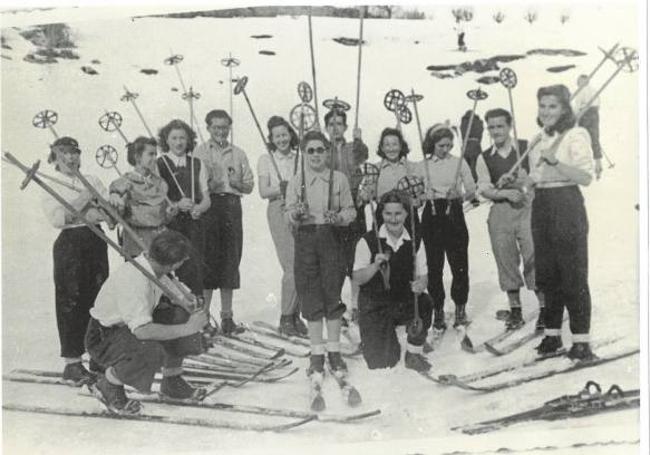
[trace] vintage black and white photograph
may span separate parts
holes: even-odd
[[[2,447],[6,454],[335,454],[640,454],[648,450],[647,430],[647,5],[643,1],[513,2],[447,0],[384,5],[331,2],[183,2],[50,3],[2,6],[1,17]]]

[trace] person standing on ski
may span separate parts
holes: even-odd
[[[127,162],[133,166],[133,171],[125,173],[109,185],[110,202],[119,210],[121,215],[144,243],[148,247],[155,236],[166,229],[166,225],[178,214],[178,208],[173,204],[169,204],[167,197],[168,185],[158,174],[156,156],[156,139],[140,136],[127,145]],[[128,232],[124,234],[122,246],[124,253],[130,257],[135,257],[142,252],[141,247]]]
[[[345,277],[345,254],[342,243],[336,233],[338,227],[347,226],[354,220],[356,214],[347,179],[341,172],[328,169],[327,160],[330,144],[322,133],[311,130],[304,135],[300,148],[306,159],[305,174],[300,173],[292,178],[287,186],[285,216],[295,229],[295,245],[294,268],[296,287],[303,317],[307,320],[311,349],[309,375],[323,373],[326,350],[330,367],[336,372],[347,373],[347,367],[340,354],[340,332],[345,305],[340,301],[340,293]],[[323,319],[327,328],[327,343],[323,338]]]
[[[544,338],[537,349],[540,354],[553,353],[562,347],[561,330],[565,306],[568,311],[573,344],[568,354],[569,359],[589,360],[595,357],[590,348],[591,299],[588,281],[588,224],[584,201],[579,187],[591,184],[593,173],[593,160],[589,134],[584,128],[576,126],[576,119],[570,103],[570,92],[565,85],[553,85],[540,88],[537,93],[538,109],[538,123],[542,128],[529,155],[531,173],[529,183],[535,185],[535,196],[532,207],[531,224],[534,244],[536,281],[539,290],[544,293],[546,302]]]
[[[463,159],[450,154],[455,136],[451,128],[443,124],[436,124],[426,131],[423,146],[425,157],[418,169],[418,176],[425,182],[430,182],[431,188],[427,189],[426,197],[427,201],[422,213],[421,230],[426,251],[429,274],[428,279],[428,291],[433,300],[434,314],[433,329],[442,333],[446,328],[444,310],[445,294],[443,280],[444,261],[446,256],[452,273],[451,297],[455,304],[455,328],[467,325],[466,305],[469,291],[468,250],[469,236],[464,216],[463,202],[475,199],[476,186],[468,165]],[[459,182],[455,181],[459,160],[461,160],[460,167]]]
[[[182,303],[184,307],[171,303],[158,286],[128,261],[120,265],[103,285],[99,293],[88,324],[85,339],[86,346],[92,360],[104,367],[105,371],[91,387],[93,393],[111,412],[121,414],[138,414],[142,408],[139,401],[126,398],[124,384],[144,393],[150,393],[155,374],[162,369],[161,395],[175,399],[199,399],[205,393],[204,389],[195,389],[181,377],[183,358],[188,355],[197,355],[203,352],[201,330],[208,323],[207,310],[196,310],[197,300],[189,301],[182,295],[189,292],[181,283],[167,276],[176,270],[190,257],[193,246],[182,234],[170,229],[156,236],[152,241],[149,251],[133,259],[145,269],[161,281],[165,277],[168,289],[175,294],[177,303]]]
[[[241,200],[244,195],[252,192],[254,185],[254,177],[245,152],[228,141],[232,120],[228,113],[221,109],[209,111],[204,120],[211,139],[198,147],[195,155],[203,161],[209,172],[209,186],[212,205],[206,217],[206,259],[208,271],[204,280],[204,298],[209,307],[214,289],[220,289],[221,305],[221,329],[224,334],[239,334],[245,329],[234,322],[233,305],[233,291],[240,288],[240,278],[239,267],[242,255],[243,245],[242,211]]]
[[[81,385],[94,380],[94,374],[102,368],[91,361],[90,372],[83,366],[81,356],[85,352],[84,336],[90,315],[89,311],[93,304],[101,286],[109,275],[107,244],[49,194],[45,194],[41,201],[43,211],[50,224],[60,232],[53,246],[54,283],[55,287],[55,309],[60,346],[60,354],[64,361],[63,380],[76,385]],[[62,185],[56,192],[77,210],[85,212],[85,218],[90,222],[98,225],[107,219],[104,213],[99,211],[93,203],[93,196],[75,176],[75,171],[79,171],[81,151],[77,140],[71,137],[60,137],[51,145],[47,163],[55,163],[56,177],[81,190],[79,192]],[[84,175],[90,184],[106,198],[106,189],[99,179],[91,175]]]
[[[530,224],[532,197],[532,193],[525,192],[525,188],[509,185],[503,188],[497,186],[502,176],[510,171],[518,159],[517,149],[522,154],[527,148],[527,141],[521,139],[516,146],[511,136],[512,118],[511,113],[504,109],[499,108],[488,111],[485,115],[488,131],[494,144],[479,155],[476,164],[479,194],[493,202],[487,221],[493,254],[496,262],[500,287],[507,295],[510,309],[506,327],[512,331],[524,325],[520,296],[520,288],[525,285],[530,290],[535,290],[534,248]],[[536,292],[540,308],[536,329],[544,330],[544,301],[542,292]],[[525,160],[520,171],[522,179],[529,171],[528,164]],[[523,280],[520,271],[520,262],[523,262]]]
[[[299,145],[299,140],[297,134],[291,126],[283,117],[273,116],[266,122],[269,131],[268,142],[273,158],[267,152],[260,156],[257,167],[260,197],[269,201],[267,208],[267,219],[279,262],[283,271],[281,289],[281,313],[279,331],[285,335],[294,336],[306,336],[309,331],[300,317],[300,307],[295,285],[294,272],[294,240],[290,225],[284,216],[286,191],[289,180],[293,177],[297,170],[297,149]],[[274,161],[280,174],[280,180],[272,161]]]
[[[357,201],[357,195],[362,178],[359,171],[361,166],[368,158],[369,154],[367,145],[363,142],[361,129],[357,128],[353,132],[353,141],[350,143],[345,140],[345,133],[348,129],[346,112],[339,109],[332,109],[324,117],[325,124],[330,143],[334,148],[334,169],[344,174],[347,179],[353,200]],[[366,230],[364,206],[358,203],[356,210],[356,216],[352,223],[343,231],[343,246],[346,260],[345,267],[347,276],[351,278],[355,247],[356,243]],[[351,309],[357,308],[357,303],[359,288],[351,282]]]
[[[426,292],[428,272],[425,247],[419,236],[409,234],[404,224],[410,209],[409,197],[396,189],[387,192],[381,197],[379,205],[384,221],[377,234],[373,231],[368,231],[356,245],[353,279],[360,286],[359,305],[359,326],[364,358],[370,369],[394,367],[400,358],[401,350],[395,331],[396,326],[406,324],[413,319],[414,313],[413,299],[417,296],[419,315],[422,319],[422,331],[417,334],[408,333],[405,357],[405,366],[416,371],[427,371],[432,367],[423,354],[423,347],[428,329],[431,325],[433,303]],[[384,263],[388,263],[390,289],[385,289],[380,269]],[[416,243],[416,256],[414,262],[412,242]],[[383,254],[379,252],[377,241],[381,242]],[[414,275],[414,266],[416,279],[412,282]]]
[[[600,101],[599,97],[595,96],[595,91],[589,84],[589,76],[582,74],[577,78],[577,86],[579,91],[573,100],[572,105],[574,112],[580,112],[591,100],[591,103],[585,112],[580,118],[578,122],[579,126],[583,127],[588,131],[591,141],[594,163],[594,172],[597,180],[600,178],[602,171],[602,147],[600,141],[600,120],[599,111]]]
[[[204,255],[205,229],[202,215],[210,208],[210,199],[208,195],[207,173],[200,160],[193,156],[192,152],[196,144],[196,134],[184,121],[176,119],[171,121],[160,130],[158,143],[164,153],[157,161],[158,170],[159,174],[166,183],[168,188],[168,198],[178,206],[178,212],[167,227],[179,232],[189,239],[192,245],[192,249],[189,260],[182,265],[177,271],[178,278],[189,287],[194,295],[201,297],[203,293]]]

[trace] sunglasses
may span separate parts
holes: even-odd
[[[316,148],[308,148],[306,149],[306,153],[310,155],[315,154],[313,153],[321,154],[325,153],[325,148],[323,147],[318,147]]]

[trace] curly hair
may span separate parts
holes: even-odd
[[[132,166],[136,165],[137,158],[141,157],[146,145],[150,145],[155,148],[157,146],[157,142],[154,138],[141,136],[138,136],[134,141],[127,144],[127,162]]]
[[[161,149],[165,152],[169,152],[169,146],[167,142],[168,137],[172,130],[181,129],[185,131],[188,139],[187,147],[185,153],[191,152],[196,147],[196,134],[187,123],[179,119],[174,119],[159,130],[158,139]]]
[[[206,114],[205,120],[206,126],[210,126],[211,123],[213,119],[217,119],[219,118],[226,119],[229,123],[229,125],[232,125],[232,119],[228,113],[224,110],[220,109],[214,109],[216,110],[212,110]]]
[[[405,192],[397,189],[392,189],[382,195],[379,202],[377,211],[380,213],[383,212],[384,206],[389,203],[397,203],[401,204],[408,214],[410,207],[410,199],[409,195]]]
[[[571,106],[570,99],[570,91],[564,84],[558,84],[550,86],[542,87],[538,88],[537,96],[538,104],[543,96],[554,96],[558,101],[562,108],[562,112],[556,123],[549,127],[544,128],[546,133],[552,135],[557,131],[560,134],[569,129],[574,127],[576,123],[576,117]],[[537,121],[538,126],[544,127],[538,116]]]
[[[405,157],[410,151],[409,147],[407,143],[404,139],[401,131],[395,128],[387,127],[381,132],[378,148],[376,152],[378,156],[382,158],[386,158],[385,154],[382,150],[382,146],[384,138],[388,136],[393,136],[397,137],[400,144],[400,149],[399,158]]]
[[[149,249],[149,256],[155,261],[162,265],[172,265],[187,259],[190,257],[192,247],[190,241],[183,235],[176,231],[169,229],[157,235],[153,240]]]
[[[283,117],[279,116],[273,116],[267,121],[268,135],[268,147],[270,151],[274,151],[278,148],[274,145],[272,141],[272,132],[273,128],[280,126],[285,126],[290,136],[290,149],[297,149],[299,145],[299,140],[298,136],[295,131],[292,127]]]
[[[447,138],[453,141],[454,139],[454,134],[450,128],[441,124],[436,124],[428,129],[425,135],[425,138],[423,142],[423,149],[425,155],[432,155],[434,152],[436,143],[445,138]]]
[[[512,116],[509,111],[502,108],[495,108],[486,112],[484,116],[486,122],[493,118],[504,117],[506,121],[507,125],[512,126]]]
[[[326,128],[331,118],[335,116],[337,117],[341,117],[343,121],[343,124],[347,126],[347,115],[345,111],[340,109],[332,109],[325,114],[324,119],[324,120]]]
[[[302,141],[300,145],[301,150],[305,153],[305,147],[308,142],[313,140],[317,140],[321,141],[326,149],[329,149],[331,143],[327,139],[324,134],[319,131],[311,130],[304,135]]]

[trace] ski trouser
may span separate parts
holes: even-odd
[[[192,248],[189,259],[182,264],[175,272],[176,276],[189,288],[194,295],[201,296],[203,291],[203,276],[206,272],[206,266],[204,257],[205,245],[204,219],[193,220],[188,213],[179,213],[168,225],[167,227],[184,235],[190,241]]]
[[[294,238],[289,224],[284,217],[283,213],[284,207],[284,202],[280,197],[269,202],[267,209],[267,218],[272,239],[275,247],[276,253],[282,269],[281,294],[281,315],[290,315],[299,311],[299,303],[295,285],[294,270]]]
[[[240,289],[240,276],[239,267],[242,255],[243,245],[242,211],[241,196],[229,193],[212,193],[211,198],[211,206],[205,215],[206,229],[206,235],[205,256],[207,264],[207,270],[204,280],[204,289]]]
[[[408,294],[396,301],[385,295],[374,295],[362,290],[359,297],[359,327],[362,346],[362,352],[369,369],[393,367],[399,362],[401,350],[395,330],[397,326],[407,324],[414,318],[413,294]],[[416,346],[422,346],[426,339],[426,334],[431,326],[433,309],[432,301],[428,294],[424,293],[418,296],[418,310],[423,323],[423,331],[416,337],[407,336],[407,343]]]
[[[324,318],[329,320],[338,319],[342,316],[346,308],[340,301],[340,294],[345,278],[346,263],[340,237],[336,231],[338,227],[329,225],[305,225],[298,228],[295,234],[294,272],[297,291],[303,317],[308,321],[318,321]]]
[[[536,283],[539,290],[544,293],[546,301],[545,324],[547,335],[559,336],[563,318],[564,307],[568,309],[570,326],[574,341],[588,341],[591,313],[591,301],[588,283],[588,223],[582,195],[576,184],[554,188],[536,188],[533,202],[531,222],[535,254]]]
[[[588,132],[591,139],[591,143],[593,152],[593,159],[602,159],[602,150],[599,137],[599,108],[596,106],[590,106],[579,120],[579,126],[584,127]]]
[[[527,203],[519,208],[514,207],[508,202],[495,202],[491,207],[487,222],[492,249],[497,267],[500,289],[505,292],[518,290],[525,284],[529,290],[535,290],[534,248],[531,229],[531,204]],[[523,260],[523,280],[520,271],[520,265]]]
[[[78,358],[85,352],[84,343],[84,335],[90,317],[89,312],[102,285],[108,276],[109,272],[106,243],[86,226],[63,229],[53,244],[53,255],[56,317],[60,344],[60,356],[66,358]]]
[[[469,287],[468,262],[468,249],[469,237],[464,215],[461,198],[452,200],[449,216],[446,212],[449,203],[447,199],[434,199],[435,209],[435,216],[432,212],[431,201],[427,202],[422,213],[422,238],[425,243],[428,268],[428,291],[433,301],[434,308],[441,311],[444,307],[445,295],[443,280],[443,274],[445,255],[449,264],[452,274],[451,297],[456,305],[465,305],[468,299]]]

